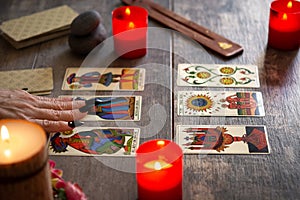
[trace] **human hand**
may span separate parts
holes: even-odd
[[[73,101],[72,98],[52,98],[40,96],[36,96],[32,95],[25,91],[21,90],[10,90],[0,89],[0,119],[10,118],[11,119],[24,119],[38,124],[42,126],[46,132],[55,132],[68,131],[74,129],[68,125],[68,122],[79,120],[88,115],[77,110],[81,107],[85,105],[85,101]]]

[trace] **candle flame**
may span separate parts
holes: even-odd
[[[8,142],[10,138],[8,130],[6,126],[4,124],[1,128],[1,139],[6,142]]]
[[[131,29],[132,29],[136,26],[135,25],[133,22],[129,22],[128,28],[129,27]]]
[[[165,145],[165,141],[161,140],[159,140],[158,142],[157,140],[157,145],[161,146]]]
[[[292,5],[292,1],[289,1],[287,5],[288,8],[292,8],[293,4]]]
[[[287,20],[287,14],[285,12],[282,17],[282,20]]]
[[[130,9],[128,8],[125,9],[125,14],[129,16],[131,13]]]
[[[154,169],[157,170],[161,170],[162,168],[161,164],[159,163],[161,162],[156,161],[154,164]]]

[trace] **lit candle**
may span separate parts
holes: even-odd
[[[286,1],[288,0],[278,0],[271,3],[270,14],[269,24],[269,28],[268,45],[274,48],[284,50],[293,50],[299,48],[300,40],[300,2],[292,0]]]
[[[145,55],[147,51],[147,36],[148,16],[148,12],[144,8],[136,6],[125,6],[115,9],[112,13],[112,27],[114,42],[114,47],[117,54],[123,58],[136,58],[141,57]]]
[[[49,167],[48,162],[47,140],[45,132],[39,125],[23,120],[4,119],[6,120],[0,120],[0,199],[12,200],[13,199],[53,199]]]
[[[140,200],[167,199],[178,200],[182,199],[182,151],[180,147],[175,143],[171,141],[167,140],[152,140],[142,144],[137,150],[136,161],[137,178],[138,190],[138,199]]]

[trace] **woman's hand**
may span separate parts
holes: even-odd
[[[86,113],[80,113],[79,108],[85,105],[85,101],[73,101],[72,98],[52,98],[40,96],[36,96],[32,95],[25,91],[21,90],[8,90],[0,89],[0,119],[10,118],[13,119],[24,119],[29,121],[34,122],[40,125],[44,128],[46,132],[50,132],[67,131],[72,130],[72,127],[68,125],[68,122],[79,120],[86,116]]]

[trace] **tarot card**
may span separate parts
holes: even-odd
[[[87,68],[81,67],[83,68],[67,68],[66,71],[62,87],[62,90],[114,90],[135,91],[140,91],[144,90],[145,69],[139,68]]]
[[[265,116],[264,106],[263,105],[262,94],[259,92],[253,92],[249,91],[245,92],[233,91],[178,91],[178,115],[187,116],[253,116],[260,117]]]
[[[176,138],[176,142],[182,149],[184,153],[189,154],[269,154],[270,152],[268,138],[265,126],[261,125],[250,126],[236,125],[186,125],[182,126],[177,126]]]
[[[259,88],[260,86],[257,66],[253,65],[238,65],[204,64],[178,64],[178,75],[177,82],[178,86],[190,86],[213,87],[240,87],[247,88],[245,87],[254,88]]]
[[[82,119],[84,121],[139,121],[141,117],[142,96],[82,96],[78,97],[72,96],[74,100],[75,99],[80,99],[86,101],[86,105],[78,110],[82,112],[88,112],[87,116]]]
[[[113,128],[107,127],[103,128],[95,127],[76,127],[73,131],[69,132],[59,132],[55,133],[50,137],[49,142],[49,155],[60,155],[93,156],[131,156],[135,155],[136,150],[139,145],[140,133],[140,129],[136,128],[119,128],[121,127]]]
[[[48,68],[28,69],[19,70],[1,71],[0,74],[0,87],[4,89],[21,89],[26,91],[35,95],[39,95],[50,94],[53,89],[53,74],[52,69],[53,68],[49,67]]]

